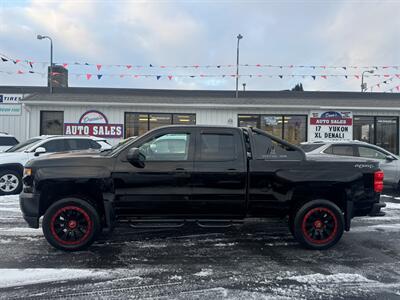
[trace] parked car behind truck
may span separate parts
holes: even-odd
[[[24,171],[24,189],[20,197],[21,209],[29,227],[39,228],[39,218],[43,216],[42,229],[47,241],[56,248],[68,251],[84,249],[94,242],[101,231],[111,232],[117,223],[126,222],[136,225],[159,226],[161,222],[175,223],[194,222],[209,226],[227,224],[249,218],[289,217],[289,229],[301,244],[312,249],[326,249],[336,244],[344,232],[350,230],[351,220],[355,216],[376,215],[384,205],[379,200],[383,185],[383,173],[376,162],[361,160],[350,162],[308,160],[301,149],[260,130],[248,128],[195,126],[168,126],[153,130],[138,138],[100,153],[55,154],[29,162]]]
[[[344,141],[340,142],[306,142],[301,144],[300,147],[306,152],[307,156],[330,156],[336,159],[342,157],[339,159],[353,160],[354,157],[371,160],[378,162],[380,167],[385,174],[384,185],[396,189],[400,189],[400,157],[378,146],[360,141]]]

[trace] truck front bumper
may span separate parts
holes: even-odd
[[[23,216],[23,217],[28,224],[30,228],[39,228],[39,224],[40,210],[39,201],[40,195],[36,194],[28,193],[24,193],[24,192],[20,194],[19,198],[20,206]]]
[[[376,203],[374,203],[370,213],[369,212],[369,216],[383,216],[387,213],[381,211],[381,207],[382,208],[386,207],[386,203],[380,202]]]

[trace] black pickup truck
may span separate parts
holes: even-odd
[[[260,130],[251,128],[196,126],[167,126],[153,130],[138,138],[105,151],[55,154],[29,162],[25,167],[23,192],[20,196],[20,205],[25,219],[31,228],[39,228],[39,218],[43,216],[42,226],[44,235],[50,244],[59,249],[70,251],[83,249],[92,244],[101,232],[111,232],[117,222],[128,222],[133,226],[174,225],[188,222],[196,222],[202,226],[219,226],[247,218],[288,217],[289,230],[301,244],[312,249],[326,249],[337,243],[344,231],[349,231],[352,217],[380,214],[380,210],[385,204],[379,202],[383,184],[383,173],[375,162],[361,161],[314,161],[306,159],[304,152],[299,148]]]

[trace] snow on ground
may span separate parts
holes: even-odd
[[[107,276],[107,272],[103,271],[90,270],[86,269],[59,269],[33,268],[35,269],[29,268],[31,269],[1,269],[0,276],[0,288],[34,284],[67,280],[71,280],[87,278],[94,277],[103,277]]]
[[[302,275],[289,277],[286,279],[294,280],[301,283],[313,284],[330,283],[334,284],[343,283],[351,283],[358,282],[356,283],[365,282],[374,282],[358,274],[339,273],[330,275],[327,275],[319,273],[314,274]]]

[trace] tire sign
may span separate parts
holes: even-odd
[[[311,111],[309,116],[308,133],[309,141],[344,141],[353,139],[353,116],[351,111]]]

